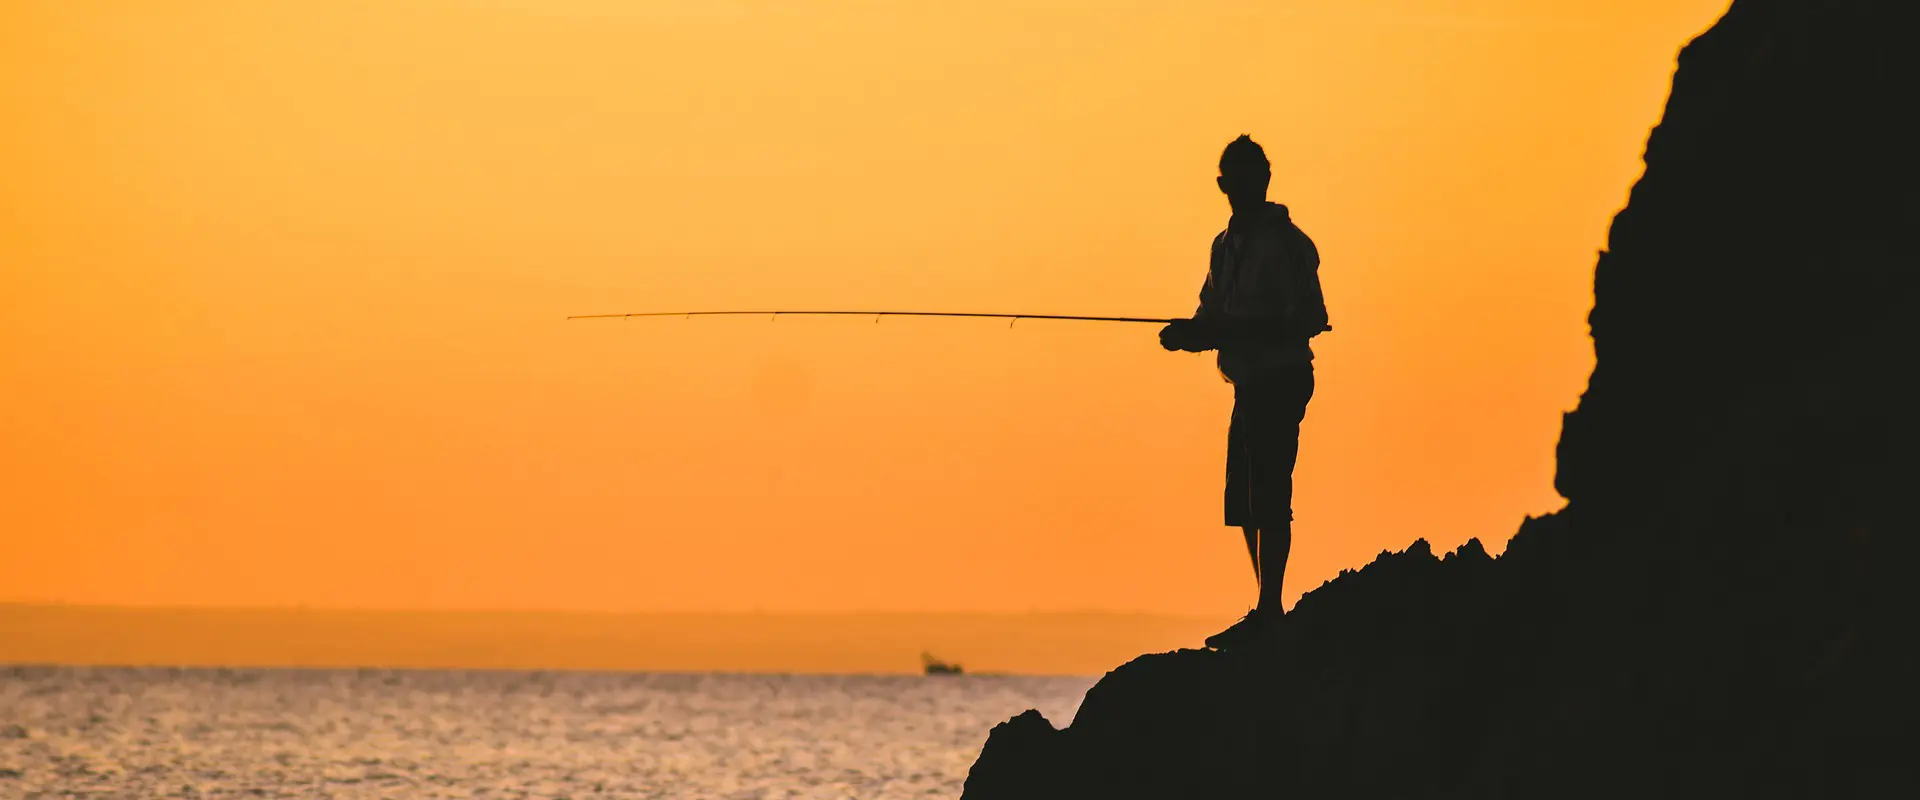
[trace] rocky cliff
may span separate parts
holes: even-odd
[[[1421,541],[1307,593],[1265,644],[1244,652],[1185,651],[1144,656],[1106,675],[1065,730],[1030,712],[996,728],[966,783],[967,800],[1079,797],[1373,797],[1920,796],[1911,744],[1920,740],[1919,583],[1906,573],[1920,561],[1913,499],[1920,494],[1920,379],[1920,6],[1915,0],[1736,0],[1722,21],[1682,50],[1670,101],[1645,150],[1646,167],[1597,264],[1591,325],[1598,363],[1577,409],[1565,418],[1556,483],[1568,508],[1524,524],[1498,559],[1474,543],[1438,557]]]

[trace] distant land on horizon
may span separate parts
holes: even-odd
[[[969,672],[1044,675],[1099,675],[1143,652],[1192,647],[1229,619],[1137,613],[914,613],[910,612],[774,613],[351,610],[311,608],[230,608],[126,607],[0,603],[0,664],[222,667],[585,670],[653,672],[843,673],[917,674],[922,651],[963,664]]]

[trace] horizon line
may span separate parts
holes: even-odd
[[[27,600],[0,600],[0,610],[25,608],[84,610],[202,612],[317,612],[340,613],[499,615],[707,617],[994,617],[1079,616],[1197,618],[1210,618],[1219,615],[1193,612],[1088,609],[1070,610],[1031,609],[1026,611],[960,610],[791,610],[631,610],[532,608],[528,609],[484,608],[367,607],[299,604],[289,605],[240,604],[236,605],[162,604],[141,605],[112,603]]]

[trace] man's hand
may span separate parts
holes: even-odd
[[[1209,331],[1191,319],[1173,320],[1161,330],[1159,335],[1161,346],[1168,351],[1203,352],[1217,348]]]

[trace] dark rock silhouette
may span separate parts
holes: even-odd
[[[1646,150],[1646,168],[1597,265],[1592,329],[1598,361],[1587,391],[1563,427],[1557,482],[1568,508],[1525,523],[1497,560],[1475,542],[1437,558],[1421,540],[1305,595],[1262,646],[1239,652],[1186,651],[1144,656],[1106,675],[1065,730],[1030,712],[995,728],[965,786],[967,800],[1079,797],[1920,797],[1912,745],[1920,739],[1917,517],[1920,318],[1920,4],[1909,0],[1736,0],[1724,18],[1682,51],[1672,96]]]

